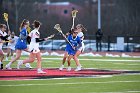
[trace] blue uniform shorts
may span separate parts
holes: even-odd
[[[15,46],[16,49],[23,50],[27,48],[27,45],[25,41],[21,42],[23,41],[19,40],[18,41]]]
[[[66,51],[69,53],[67,54],[71,55],[75,55],[76,51],[71,49],[70,49]]]

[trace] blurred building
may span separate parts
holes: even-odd
[[[76,24],[80,23],[84,25],[87,29],[89,31],[84,34],[89,35],[94,35],[90,37],[85,37],[89,39],[94,39],[95,32],[97,31],[97,4],[98,0],[47,0],[29,0],[28,2],[25,0],[0,0],[0,15],[1,15],[5,12],[8,12],[9,16],[9,20],[10,28],[16,32],[16,34],[20,33],[18,29],[20,24],[23,19],[27,19],[31,22],[33,22],[33,20],[40,20],[43,24],[41,28],[41,33],[43,37],[44,37],[51,34],[56,32],[53,28],[55,24],[59,23],[61,26],[64,33],[68,32],[68,31],[71,27],[72,23],[71,12],[72,9],[76,9],[79,11],[77,15],[77,17],[75,21]],[[104,36],[112,35],[113,36],[139,36],[140,34],[140,11],[139,13],[140,7],[140,1],[138,0],[101,0],[101,11],[102,29]],[[1,23],[5,23],[4,22],[1,16],[0,20]]]

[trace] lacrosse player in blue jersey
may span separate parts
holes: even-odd
[[[15,46],[16,52],[16,57],[9,62],[5,67],[7,68],[5,69],[13,69],[9,66],[11,66],[11,64],[20,58],[22,51],[23,50],[28,51],[27,46],[27,42],[26,42],[28,34],[27,29],[27,28],[29,25],[29,21],[25,19],[24,19],[21,24],[20,27],[20,31],[19,40],[18,38],[17,42]],[[33,68],[29,65],[31,64],[25,64],[26,67],[31,68]]]
[[[68,68],[67,68],[67,71],[71,71],[71,67],[70,68],[71,58],[73,58],[76,53],[77,52],[78,48],[82,46],[81,40],[80,37],[77,36],[78,32],[76,30],[73,31],[72,34],[71,34],[67,38],[69,40],[70,43],[68,43],[68,45],[67,45],[67,51],[69,56],[68,56],[67,62],[68,62]],[[76,63],[77,66],[79,66],[79,64]],[[70,44],[71,43],[71,44]]]

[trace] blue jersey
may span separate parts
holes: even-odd
[[[24,28],[20,31],[20,35],[18,40],[15,46],[16,49],[23,50],[27,48],[27,44],[26,41],[28,34],[26,28]]]
[[[72,35],[69,35],[67,38],[71,44],[75,47],[77,47],[81,45],[81,41],[80,37],[76,36],[74,39]],[[77,50],[76,48],[75,51],[69,43],[68,43],[66,47],[66,49],[69,55],[75,55],[75,54]]]

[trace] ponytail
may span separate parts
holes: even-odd
[[[29,24],[29,21],[25,19],[21,22],[19,30],[21,31],[21,30],[25,25]]]
[[[77,24],[81,27],[79,28],[82,28],[82,32],[84,32],[88,30],[81,24]]]

